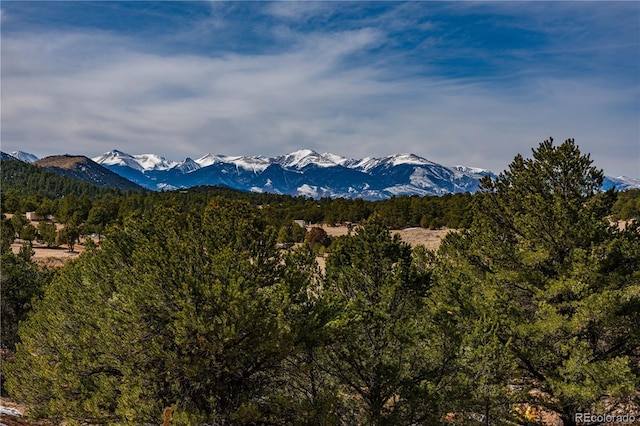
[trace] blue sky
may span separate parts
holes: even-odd
[[[552,135],[557,142],[572,137],[607,175],[640,177],[640,2],[297,2],[1,1],[1,139],[3,151],[21,150],[42,156],[64,153],[96,156],[115,148],[133,154],[156,153],[177,161],[210,153],[233,155],[278,155],[305,148],[356,158],[411,152],[445,165],[466,165],[502,171],[518,152],[529,157],[531,148]]]

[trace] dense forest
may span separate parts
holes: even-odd
[[[48,191],[38,191],[39,178],[30,178],[15,187],[6,180],[3,160],[2,212],[17,214],[2,223],[2,289],[3,385],[11,397],[28,405],[30,417],[71,424],[176,425],[351,425],[538,424],[545,415],[574,426],[576,413],[590,412],[614,416],[640,413],[640,224],[632,219],[622,228],[610,220],[637,217],[639,191],[600,191],[603,175],[570,139],[557,146],[549,139],[534,149],[531,160],[518,155],[498,178],[484,177],[480,193],[435,197],[400,197],[384,201],[310,199],[264,194],[246,194],[223,188],[202,188],[162,193],[117,191],[52,185]],[[33,265],[28,240],[16,256],[8,249],[9,242],[26,232],[21,213],[28,211],[54,216],[79,235],[94,232],[104,236],[99,247],[88,240],[85,253],[55,272]],[[278,242],[306,239],[304,234],[289,228],[293,219],[328,223],[359,222],[351,233],[332,242],[324,270],[319,268],[312,247],[317,235],[295,248],[282,249]],[[447,236],[437,252],[410,246],[388,231],[403,226],[448,227],[461,229]]]

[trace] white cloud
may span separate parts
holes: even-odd
[[[304,20],[317,16],[322,16],[326,17],[332,15],[334,12],[336,7],[340,7],[337,2],[325,1],[277,1],[268,3],[265,13],[278,17],[297,21]]]
[[[187,156],[196,158],[205,153],[278,155],[305,147],[353,157],[412,152],[448,165],[462,164],[503,170],[518,152],[528,155],[531,148],[551,135],[559,141],[571,136],[607,173],[639,176],[637,156],[628,140],[640,140],[638,123],[620,115],[622,103],[638,98],[638,86],[613,88],[598,80],[535,79],[512,92],[469,80],[454,80],[425,75],[403,78],[388,72],[393,67],[366,63],[347,68],[344,63],[354,54],[382,43],[385,36],[379,30],[365,29],[300,37],[290,50],[271,54],[231,54],[215,57],[142,53],[131,47],[127,39],[99,33],[43,34],[26,37],[9,35],[3,38],[2,84],[2,150],[25,150],[41,156],[67,152],[92,156],[117,148],[133,154],[155,152],[177,161]]]

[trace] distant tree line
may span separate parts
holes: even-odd
[[[471,207],[474,196],[468,193],[437,196],[402,196],[379,201],[367,201],[360,199],[320,199],[263,193],[259,194],[247,193],[227,188],[206,186],[166,192],[140,191],[122,191],[112,188],[102,188],[80,181],[57,175],[45,169],[18,161],[2,161],[1,213],[22,214],[31,211],[42,217],[53,216],[57,222],[74,226],[81,235],[102,234],[108,226],[122,225],[127,218],[138,217],[145,211],[163,207],[170,207],[180,211],[202,210],[216,196],[245,201],[254,206],[260,206],[262,215],[269,224],[290,233],[291,221],[299,219],[309,223],[324,223],[331,225],[360,222],[375,214],[380,217],[384,225],[392,229],[419,227],[434,229],[445,228],[468,228],[473,220]],[[625,220],[640,215],[640,190],[631,190],[618,193],[610,214],[616,220]],[[296,235],[293,241],[302,241],[301,237]],[[21,230],[16,229],[16,234],[20,234]]]
[[[117,223],[121,224],[126,217],[137,215],[149,206],[169,205],[185,211],[203,208],[213,196],[223,196],[229,199],[244,200],[255,206],[261,206],[266,217],[273,224],[284,225],[297,218],[310,223],[324,222],[330,225],[362,221],[375,212],[384,218],[385,225],[395,229],[411,226],[420,226],[428,228],[454,228],[467,227],[470,223],[470,194],[418,197],[398,197],[376,202],[359,199],[337,199],[325,198],[318,200],[302,197],[263,193],[259,194],[247,193],[227,188],[206,186],[166,192],[140,191],[122,191],[111,188],[100,188],[84,182],[57,175],[45,169],[17,161],[2,161],[2,213],[22,213],[33,211],[42,216],[53,215],[58,221],[65,223],[71,219],[77,224],[88,222],[88,227],[93,228]]]
[[[632,189],[617,193],[617,199],[612,208],[612,216],[613,220],[627,220],[635,218],[640,218],[640,189]]]
[[[327,242],[321,231],[308,232],[307,243],[285,251],[277,244],[283,231],[263,211],[276,205],[220,196],[200,198],[192,193],[191,204],[165,202],[188,194],[131,194],[123,199],[140,209],[109,226],[101,249],[92,245],[77,259],[51,276],[30,266],[28,251],[17,255],[3,251],[2,287],[9,279],[16,296],[6,302],[19,322],[14,355],[2,363],[8,394],[29,407],[30,417],[71,424],[158,424],[170,409],[172,425],[351,425],[535,424],[542,413],[557,415],[565,425],[575,425],[574,413],[587,412],[615,415],[640,411],[640,224],[632,220],[624,230],[610,224],[610,214],[617,200],[615,191],[599,192],[604,176],[570,139],[557,147],[549,139],[533,150],[532,160],[519,155],[497,179],[483,178],[481,191],[471,198],[469,228],[448,235],[437,252],[411,247],[389,232],[388,218],[373,209],[349,235]],[[311,246],[332,244],[325,270],[319,269]],[[402,214],[415,220],[413,198],[406,198]],[[291,198],[292,205],[311,201]]]

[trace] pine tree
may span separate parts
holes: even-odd
[[[56,245],[56,241],[57,233],[56,228],[54,224],[46,221],[41,221],[38,225],[39,242],[41,242],[47,245],[47,247],[53,247]]]
[[[69,252],[73,252],[75,247],[76,242],[80,236],[80,232],[77,226],[73,223],[67,223],[63,228],[58,231],[57,238],[57,244],[63,244],[67,245]]]
[[[447,384],[452,376],[453,362],[457,348],[454,336],[446,335],[431,315],[432,311],[425,306],[429,282],[422,273],[418,280],[412,265],[412,249],[396,235],[392,237],[381,221],[374,217],[360,226],[352,237],[343,238],[328,258],[326,287],[323,296],[334,308],[334,319],[325,326],[333,341],[326,348],[326,368],[344,387],[346,393],[353,395],[363,413],[362,421],[366,424],[409,424],[413,423],[434,424],[441,418],[437,402],[448,393]]]
[[[41,296],[45,285],[51,278],[51,273],[47,270],[41,270],[38,266],[31,262],[31,247],[27,244],[23,251],[24,255],[16,255],[9,251],[3,252],[1,260],[2,272],[0,279],[2,323],[2,328],[0,334],[2,341],[0,345],[3,349],[13,350],[19,339],[17,333],[19,322],[24,321],[31,309],[34,301]]]
[[[11,219],[8,219],[3,216],[0,225],[0,230],[1,248],[0,253],[4,254],[5,253],[11,251],[11,245],[15,239],[15,233]]]
[[[623,401],[637,403],[640,310],[637,309],[640,295],[638,272],[640,265],[637,226],[622,231],[610,226],[606,217],[615,198],[613,192],[599,193],[603,172],[593,167],[589,155],[582,155],[572,139],[556,147],[549,139],[534,150],[532,160],[517,156],[506,171],[495,180],[488,177],[482,181],[482,193],[476,196],[475,216],[470,230],[459,236],[452,235],[444,242],[441,254],[450,265],[443,275],[458,306],[466,311],[468,322],[490,332],[495,349],[501,351],[503,361],[497,360],[493,363],[495,372],[501,363],[517,363],[508,384],[525,389],[519,402],[527,402],[559,413],[566,424],[572,425],[575,412],[590,411],[604,413],[613,410]],[[495,391],[503,378],[494,374],[492,387]],[[512,393],[501,398],[507,403],[514,402]],[[475,358],[481,357],[480,349],[471,347]]]
[[[15,362],[5,367],[9,392],[18,400],[26,401],[34,414],[59,421],[128,424],[158,423],[165,407],[172,407],[172,424],[230,423],[245,424],[261,420],[268,412],[274,378],[283,360],[291,351],[292,337],[283,312],[288,304],[273,230],[265,227],[254,209],[243,203],[216,200],[215,205],[200,214],[182,214],[170,209],[157,209],[112,231],[100,250],[88,250],[76,261],[68,264],[49,287],[34,313],[21,327]]]
[[[270,399],[276,403],[274,417],[288,424],[322,425],[353,424],[357,422],[357,416],[350,401],[341,397],[341,389],[337,380],[327,372],[324,366],[327,360],[324,349],[330,342],[330,335],[325,328],[335,313],[332,306],[323,295],[323,276],[316,262],[314,253],[309,245],[304,245],[289,251],[284,256],[284,281],[287,297],[290,302],[285,312],[286,321],[290,325],[294,343],[292,349],[282,364],[281,373],[278,377],[278,385]]]

